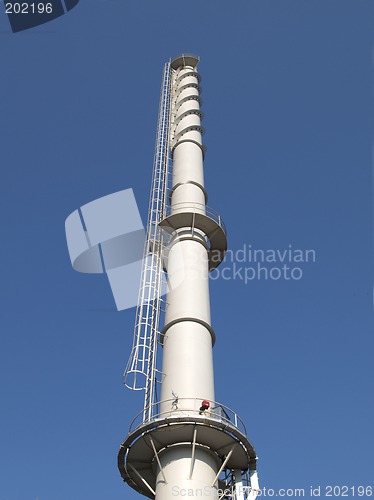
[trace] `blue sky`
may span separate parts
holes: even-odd
[[[235,409],[244,420],[259,457],[260,484],[269,488],[291,488],[324,485],[374,486],[373,436],[373,178],[372,174],[374,6],[369,0],[251,0],[227,2],[126,1],[82,0],[69,14],[38,28],[12,35],[5,14],[0,12],[0,89],[2,261],[0,363],[1,391],[0,462],[0,500],[107,500],[140,498],[122,482],[116,467],[116,454],[131,421],[141,408],[141,397],[124,389],[121,381],[131,344],[135,309],[117,313],[106,278],[75,273],[70,266],[64,234],[64,219],[82,204],[121,189],[133,187],[142,217],[146,219],[162,66],[169,57],[186,52],[200,54],[207,148],[205,174],[210,206],[221,213],[228,229],[229,247],[235,251],[247,244],[259,249],[314,248],[317,261],[303,264],[301,280],[216,280],[211,283],[212,321],[218,340],[214,349],[217,400]]]

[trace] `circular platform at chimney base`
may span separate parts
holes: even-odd
[[[231,451],[230,457],[225,467],[229,469],[256,470],[256,453],[248,438],[235,426],[227,422],[208,416],[192,415],[174,415],[170,412],[170,416],[153,420],[139,426],[127,436],[126,440],[122,443],[118,456],[118,467],[124,481],[137,491],[150,498],[155,498],[150,489],[155,490],[157,465],[153,445],[158,454],[169,447],[179,444],[191,444],[191,461],[192,459],[192,445],[196,428],[196,446],[205,447],[214,452],[221,463]]]

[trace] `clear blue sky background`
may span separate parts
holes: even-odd
[[[205,170],[210,206],[220,211],[228,227],[230,248],[288,248],[316,249],[316,262],[303,265],[303,278],[298,281],[212,281],[212,318],[217,337],[215,356],[217,400],[235,409],[243,417],[258,454],[261,486],[309,489],[310,485],[365,485],[374,484],[373,325],[373,220],[372,189],[374,5],[370,0],[296,0],[172,1],[82,0],[68,15],[28,32],[11,35],[6,15],[0,11],[1,252],[0,451],[0,500],[108,500],[140,498],[120,478],[116,464],[117,451],[133,417],[141,408],[141,397],[122,388],[121,378],[131,346],[134,310],[117,313],[106,278],[74,273],[66,249],[64,221],[68,214],[86,202],[121,189],[133,187],[142,215],[146,217],[162,66],[169,57],[186,51],[200,54],[207,147]]]

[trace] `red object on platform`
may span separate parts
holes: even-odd
[[[210,405],[209,401],[205,400],[203,400],[202,403],[202,407],[204,407],[204,409],[208,409],[210,406]]]

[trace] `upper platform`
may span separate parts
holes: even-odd
[[[225,225],[220,215],[209,207],[198,203],[193,203],[185,202],[167,206],[167,216],[159,223],[159,227],[169,233],[176,231],[179,229],[189,227],[193,232],[196,228],[204,233],[209,243],[208,253],[209,261],[209,271],[215,269],[223,261],[227,248],[227,238]]]
[[[194,68],[198,65],[200,59],[198,56],[190,54],[183,54],[171,60],[171,68],[175,70],[182,66],[190,66]]]

